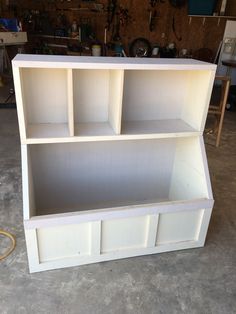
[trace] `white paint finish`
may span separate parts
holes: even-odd
[[[174,243],[190,241],[197,241],[199,233],[199,225],[201,225],[202,219],[202,214],[203,210],[199,210],[195,211],[190,211],[174,213],[168,213],[160,214],[159,219],[156,245],[163,245],[167,243]]]
[[[215,71],[211,71],[207,70],[203,71],[135,71],[125,71],[124,95],[123,108],[123,123],[132,122],[136,122],[136,127],[140,121],[147,120],[145,123],[140,123],[141,132],[146,123],[148,126],[148,120],[159,120],[157,121],[152,121],[149,127],[144,128],[144,132],[152,132],[151,128],[158,124],[161,119],[167,125],[162,128],[157,128],[156,132],[166,132],[170,127],[170,132],[184,131],[187,127],[188,132],[190,129],[203,132],[214,79]],[[183,130],[179,129],[181,119],[183,122]],[[170,119],[174,119],[171,123]]]
[[[206,208],[204,211],[202,218],[202,223],[199,227],[199,242],[201,245],[202,246],[204,245],[206,238],[207,232],[209,225],[210,220],[212,212],[212,205],[210,208]]]
[[[27,137],[31,139],[41,139],[42,142],[45,142],[45,138],[50,139],[54,142],[56,138],[60,138],[64,137],[69,136],[69,132],[68,125],[67,123],[58,123],[54,124],[50,123],[41,123],[39,124],[28,124],[27,131]]]
[[[123,121],[122,126],[122,134],[127,135],[133,135],[137,134],[141,136],[144,134],[147,134],[155,136],[154,134],[156,133],[160,135],[161,134],[169,134],[173,137],[177,134],[181,133],[184,137],[185,133],[189,134],[190,132],[191,136],[192,136],[198,132],[182,120],[180,119],[164,119],[162,120],[158,120],[130,121]]]
[[[185,102],[188,85],[187,76],[185,71],[146,71],[136,70],[134,71],[125,71],[123,105],[123,110],[122,117],[123,121],[136,121],[151,120],[174,119],[180,119],[181,115],[182,107]]]
[[[93,122],[91,123],[79,123],[75,124],[75,135],[80,136],[77,138],[79,142],[81,139],[80,137],[97,137],[100,136],[101,138],[102,139],[107,136],[112,136],[114,135],[114,131],[113,129],[108,122]],[[112,139],[114,138],[113,136]]]
[[[96,209],[110,207],[111,202],[117,205],[136,204],[137,202],[148,203],[153,200],[167,198],[169,191],[170,181],[174,156],[175,142],[174,138],[167,140],[125,141],[103,142],[94,142],[71,144],[51,144],[31,145],[30,150],[32,162],[32,169],[34,180],[37,215],[42,214],[48,214],[57,211],[59,212],[75,210],[84,210],[92,208]]]
[[[80,141],[89,141],[91,136],[104,136],[116,134],[120,134],[122,104],[123,106],[123,134],[144,136],[146,134],[156,136],[165,135],[165,137],[183,135],[200,131],[202,132],[207,112],[207,105],[211,92],[211,87],[207,89],[203,87],[210,84],[207,80],[210,76],[213,84],[214,71],[208,69],[205,63],[204,70],[184,70],[180,68],[176,69],[156,70],[133,70],[91,69],[67,69],[50,67],[41,69],[30,67],[20,68],[23,74],[22,83],[22,95],[18,107],[25,105],[28,117],[27,124],[36,124],[30,126],[28,133],[29,143],[50,142],[62,142],[67,140],[63,136],[74,135],[74,128],[73,115],[77,125],[75,136],[87,136],[88,140],[84,138]],[[61,122],[68,123],[69,127],[65,134],[60,126],[58,128],[55,124]],[[103,129],[98,124],[98,131],[95,125],[100,122],[107,126],[102,134]],[[135,67],[142,66],[141,60],[139,60]],[[34,133],[31,129],[36,130],[35,141],[33,139]],[[46,122],[54,123],[48,128]],[[114,132],[109,132],[109,124]],[[23,133],[22,140],[26,143]],[[16,81],[21,80],[16,75]],[[123,83],[124,85],[124,98],[123,95]],[[92,123],[87,129],[88,123]],[[52,131],[54,124],[55,132]]]
[[[68,101],[67,99],[68,107],[68,118],[69,132],[70,136],[74,136],[74,103],[73,86],[73,74],[72,69],[68,69],[67,72],[67,93]]]
[[[136,248],[141,248],[145,246],[146,234],[147,230],[147,222],[148,216],[141,216],[143,217],[138,217],[118,219],[107,221],[102,221],[101,248],[101,254],[105,253]]]
[[[112,127],[116,135],[121,133],[121,123],[122,107],[123,93],[124,75],[124,71],[122,70],[112,70],[114,71],[110,71],[109,86],[109,105],[108,112],[109,122]]]
[[[148,222],[146,237],[146,247],[155,247],[156,243],[155,244],[156,240],[157,232],[159,217],[161,215],[157,214],[159,215],[149,215],[147,224]]]
[[[90,225],[91,230],[90,231],[90,254],[93,255],[100,255],[101,251],[101,221],[94,221],[96,222],[91,222]]]
[[[125,69],[162,70],[199,70],[203,69],[208,70],[214,70],[216,67],[216,65],[191,59],[178,59],[144,58],[135,58],[95,57],[61,56],[39,55],[19,54],[13,59],[12,63],[14,67],[24,67],[47,68],[56,68],[89,69]]]
[[[27,110],[27,121],[29,124],[40,123],[68,123],[67,108],[67,71],[63,69],[45,69],[27,68],[23,68],[22,71],[22,77],[24,90],[25,100],[25,106]]]
[[[22,84],[23,84],[21,76],[21,70],[18,68],[14,68],[13,66],[13,76],[14,82],[15,94],[17,105],[17,111],[19,126],[20,136],[22,141],[24,141],[26,138],[26,127],[27,123],[26,118],[27,120],[26,112],[24,109],[24,98]]]
[[[155,133],[123,135],[115,135],[113,130],[108,123],[82,123],[75,125],[75,132],[76,136],[80,131],[80,136],[71,137],[49,137],[45,138],[40,136],[41,128],[39,125],[33,127],[33,132],[36,138],[29,138],[21,141],[22,144],[44,144],[67,143],[92,142],[107,141],[120,141],[141,140],[160,139],[177,138],[196,137],[200,135],[200,132],[190,132],[168,133]],[[66,133],[67,129],[66,125],[62,126],[57,124],[58,128],[57,135],[61,132]],[[53,136],[53,126],[51,130],[48,124],[47,126],[49,135]],[[56,126],[54,130],[57,130]],[[45,130],[44,134],[47,134]]]
[[[29,267],[29,269],[31,273],[34,272],[39,271],[39,257],[38,246],[36,230],[34,229],[30,229],[32,230],[25,230],[25,235],[27,251]]]
[[[73,225],[62,226],[47,228],[43,228],[37,229],[37,238],[39,254],[39,259],[40,263],[53,260],[71,257],[72,256],[88,255],[90,251],[90,223],[83,223],[85,224]]]
[[[30,212],[31,211],[30,206],[30,200],[29,183],[28,164],[28,149],[27,145],[21,145],[21,157],[22,163],[21,161],[22,171],[22,180],[23,204],[23,213],[24,219],[28,219],[31,217]]]
[[[177,142],[175,154],[175,158],[172,171],[172,177],[169,196],[169,200],[175,200],[201,198],[211,198],[208,193],[208,189],[206,181],[206,177],[204,169],[203,157],[201,153],[200,141],[198,137],[193,137],[195,138],[178,139]]]
[[[188,122],[193,128],[202,132],[204,131],[205,123],[208,109],[215,75],[215,71],[188,71],[190,72],[185,72],[185,76],[188,84],[185,93],[186,95],[186,99],[183,105],[181,116],[183,120]]]
[[[28,195],[29,205],[29,213],[26,212],[24,217],[24,219],[30,219],[27,217],[31,217],[36,215],[35,195],[34,180],[32,172],[32,167],[31,160],[29,156],[29,151],[27,148],[27,156],[28,172],[26,172],[26,175],[28,175],[28,188],[29,194],[25,196],[27,197]],[[25,218],[26,215],[27,218]]]
[[[203,137],[202,135],[199,139],[200,145],[200,151],[202,156],[203,164],[204,173],[206,185],[207,187],[208,195],[209,199],[212,199],[213,201],[213,195],[211,185],[210,176],[208,166],[207,157],[205,148],[204,143]]]
[[[106,221],[107,220],[124,218],[148,215],[156,215],[161,213],[185,211],[192,210],[196,210],[200,208],[212,208],[213,204],[213,200],[201,199],[196,200],[186,201],[165,201],[161,200],[157,203],[143,204],[130,204],[126,206],[120,207],[106,208],[95,210],[79,211],[73,212],[69,211],[65,213],[58,214],[56,209],[54,214],[37,216],[32,217],[28,220],[24,220],[24,227],[27,229],[31,229],[64,225],[72,224],[77,223],[92,222],[100,220]]]
[[[74,103],[75,123],[98,122],[108,122],[109,91],[109,70],[73,70],[74,84]]]
[[[37,215],[42,214],[60,213],[64,211],[72,211],[105,208],[112,207],[114,203],[118,206],[130,205],[140,203],[151,203],[155,200],[161,199],[180,200],[188,200],[204,198],[211,199],[209,194],[199,140],[196,136],[195,138],[140,141],[97,142],[74,144],[35,145],[30,147],[35,188]]]
[[[22,188],[23,196],[23,216],[25,220],[29,219],[31,217],[36,215],[35,207],[34,188],[33,178],[32,175],[31,160],[29,157],[29,153],[27,145],[21,145],[21,149],[22,169],[22,184],[23,190]]]
[[[47,144],[23,146],[23,176],[25,229],[31,271],[37,271],[140,255],[200,246],[204,244],[213,202],[203,142],[198,136],[202,134],[215,71],[215,65],[189,60],[171,59],[101,58],[21,55],[16,57],[13,62],[15,77],[17,102],[22,144],[49,142]],[[26,140],[25,127],[29,138]],[[159,246],[155,248],[156,239]],[[122,119],[122,134],[120,135]]]
[[[135,249],[121,250],[113,252],[104,253],[100,255],[95,255],[91,256],[89,255],[72,257],[45,262],[34,266],[33,268],[30,263],[30,272],[36,272],[48,270],[83,265],[87,264],[120,259],[151,254],[155,254],[165,252],[202,247],[204,245],[198,241],[187,241],[185,242],[173,243],[169,244],[161,245],[157,247],[147,248],[139,248]]]

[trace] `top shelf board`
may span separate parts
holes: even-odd
[[[139,70],[216,70],[216,65],[192,59],[171,59],[133,58],[128,57],[126,58],[102,57],[87,57],[70,56],[68,59],[68,56],[59,56],[39,55],[19,54],[13,59],[12,63],[14,67],[35,68],[67,68],[78,69],[110,69]]]

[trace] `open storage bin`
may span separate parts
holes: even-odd
[[[188,200],[210,198],[204,166],[201,154],[201,149],[198,137],[194,138],[126,141],[48,144],[30,145],[28,149],[30,169],[29,170],[32,175],[32,183],[36,216],[74,211],[79,211],[115,207],[167,201]],[[191,153],[193,156],[190,160]]]

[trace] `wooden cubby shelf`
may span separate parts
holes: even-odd
[[[206,115],[206,105],[209,100],[209,90],[203,87],[211,84],[214,66],[191,60],[182,64],[170,60],[169,66],[162,61],[156,62],[143,62],[141,67],[128,58],[120,61],[115,58],[71,57],[71,63],[64,57],[43,56],[40,60],[38,56],[26,55],[18,55],[13,61],[15,76],[20,85],[17,94],[18,103],[22,104],[21,116],[24,116],[22,132],[22,140],[26,143],[47,143],[71,141],[71,142],[91,140],[113,140],[114,136],[124,139],[135,139],[141,136],[145,138],[154,138],[198,135],[203,131]]]
[[[203,132],[216,69],[215,65],[192,60],[159,59],[74,57],[18,55],[13,61],[13,69],[22,151],[23,201],[24,224],[30,272],[66,267],[141,255],[204,246],[205,239],[213,205],[213,199],[203,139]]]

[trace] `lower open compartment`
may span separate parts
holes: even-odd
[[[22,146],[24,215],[27,246],[30,268],[32,272],[114,259],[194,247],[203,246],[213,203],[206,163],[204,147],[201,137],[192,138],[110,141],[104,142],[64,143],[56,144],[33,144]]]

